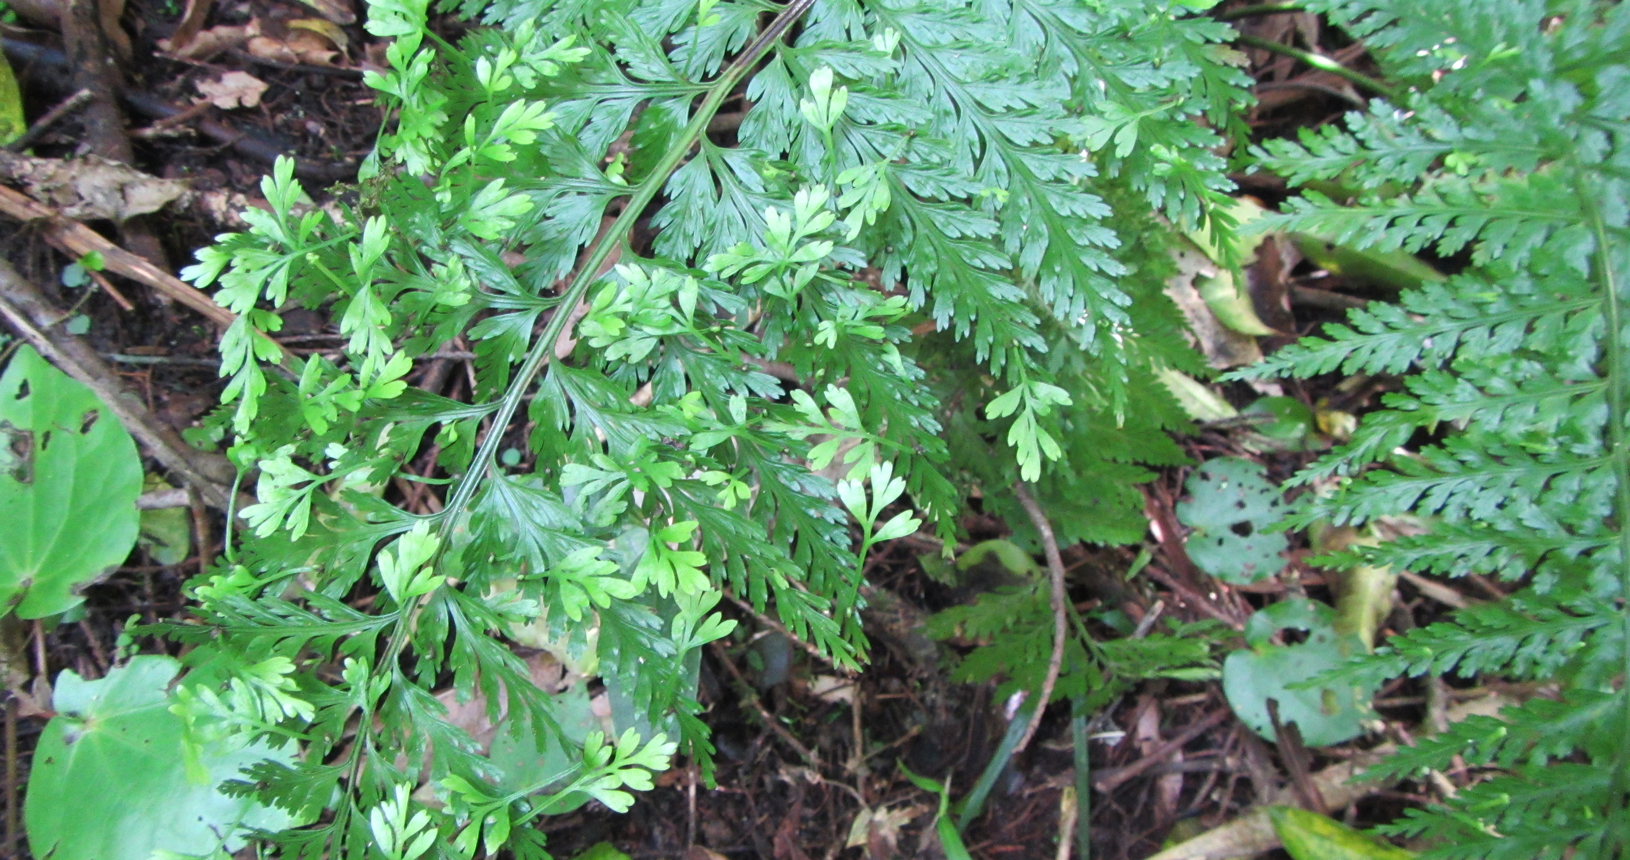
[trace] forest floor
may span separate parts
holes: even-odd
[[[718,749],[716,787],[707,787],[694,767],[671,771],[624,816],[590,808],[548,820],[550,850],[563,859],[604,840],[635,857],[807,859],[939,855],[930,827],[938,799],[909,782],[897,764],[950,783],[956,796],[980,778],[1008,726],[992,688],[952,684],[939,660],[921,648],[921,618],[967,597],[925,575],[917,556],[932,549],[901,540],[871,560],[873,663],[860,677],[847,677],[787,642],[748,609],[725,606],[749,634],[704,656],[702,698]],[[381,119],[361,70],[377,63],[382,45],[363,30],[349,1],[215,0],[133,0],[120,12],[116,1],[88,7],[109,22],[112,87],[125,93],[110,127],[82,100],[29,144],[36,155],[60,157],[88,152],[124,159],[152,176],[184,181],[185,191],[161,211],[122,223],[86,216],[89,227],[175,273],[214,235],[243,227],[235,213],[262,201],[258,184],[275,153],[297,154],[308,189],[348,180],[371,147]],[[1234,717],[1217,683],[1155,682],[1142,685],[1092,721],[1090,819],[1077,825],[1067,795],[1074,775],[1069,713],[1061,705],[1048,714],[1034,743],[1002,772],[984,812],[965,833],[969,852],[981,859],[1058,857],[1058,839],[1073,826],[1088,827],[1095,858],[1147,858],[1170,838],[1219,825],[1383,741],[1386,735],[1318,751],[1262,741]],[[108,274],[81,288],[63,287],[63,268],[73,261],[51,229],[14,218],[0,220],[4,253],[53,304],[83,317],[83,338],[162,424],[178,432],[192,427],[219,399],[214,326],[203,316],[137,280]],[[219,550],[223,521],[197,505],[189,550],[180,560],[140,548],[121,568],[87,590],[83,618],[49,628],[8,618],[1,649],[8,689],[39,701],[47,680],[69,668],[90,679],[105,673],[125,623],[183,617],[182,584],[208,567]],[[1148,565],[1129,582],[1136,549],[1066,548],[1075,600],[1112,603],[1138,618],[1157,611],[1181,620],[1217,619],[1234,627],[1286,588],[1328,597],[1324,575],[1304,562],[1306,547],[1289,552],[1293,573],[1257,589],[1218,589],[1184,557],[1174,512],[1187,470],[1174,468],[1144,487],[1151,524]],[[70,98],[95,72],[70,63],[64,44],[93,37],[95,18],[72,13],[87,0],[32,0],[2,33],[31,122]],[[1344,80],[1255,47],[1248,52],[1261,103],[1248,120],[1264,136],[1320,124],[1351,108],[1358,97]],[[1305,333],[1361,300],[1330,274],[1281,255],[1252,280],[1258,314],[1282,332]],[[5,825],[0,855],[28,856],[17,826],[31,750],[47,719],[10,696],[6,716]],[[1310,14],[1286,13],[1246,17],[1237,25],[1262,41],[1317,46],[1339,61],[1364,68],[1363,48],[1333,40]],[[1329,413],[1359,414],[1373,405],[1385,382],[1325,379],[1284,386],[1283,393]],[[1252,452],[1221,425],[1185,440],[1196,463],[1223,453],[1264,461],[1275,478],[1287,477],[1311,454]],[[1365,793],[1341,813],[1350,822],[1384,821],[1425,798],[1407,785]],[[312,314],[295,311],[278,339],[295,354],[332,349],[341,341]],[[1410,683],[1381,691],[1379,706],[1394,734],[1422,719],[1426,692]],[[1455,597],[1405,584],[1391,626],[1429,623]],[[971,513],[964,524],[970,542],[1007,535],[1006,524]],[[1241,176],[1241,187],[1272,207],[1284,191],[1270,177]],[[1258,394],[1240,385],[1240,405]]]

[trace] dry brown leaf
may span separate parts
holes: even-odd
[[[187,186],[183,181],[156,178],[125,165],[94,156],[66,160],[6,155],[0,158],[0,172],[21,183],[35,200],[58,209],[64,216],[78,220],[108,219],[121,222],[132,216],[156,211],[183,193]]]
[[[344,25],[350,25],[355,23],[357,19],[352,5],[346,0],[299,0],[302,4],[314,10],[325,18],[337,24]]]
[[[913,805],[891,810],[883,806],[876,809],[863,808],[850,827],[845,847],[866,847],[866,860],[887,860],[896,856],[899,833],[904,826],[930,810],[926,805]]]
[[[159,48],[181,59],[205,60],[259,35],[260,31],[258,20],[251,20],[246,26],[223,25],[200,31],[185,45],[174,44],[174,40],[158,40],[157,44]]]
[[[251,54],[260,58],[288,64],[333,65],[337,53],[328,40],[308,30],[294,30],[284,40],[262,35],[250,39],[246,47]]]
[[[248,226],[240,214],[253,205],[244,193],[217,189],[199,192],[190,202],[216,225],[231,230],[243,230]]]
[[[232,109],[240,106],[253,107],[259,104],[262,95],[268,86],[265,82],[245,72],[236,70],[223,73],[219,79],[197,81],[196,88],[217,107],[223,109]]]
[[[161,48],[175,52],[185,52],[201,31],[204,23],[213,4],[213,0],[188,0],[181,20],[176,29],[168,40],[161,40]]]
[[[324,18],[303,18],[288,21],[287,25],[290,29],[309,31],[325,39],[342,52],[348,48],[349,41],[346,33],[338,26]]]
[[[726,860],[725,856],[711,850],[698,845],[692,845],[687,851],[685,860]]]
[[[489,748],[495,734],[497,725],[507,716],[508,701],[507,696],[499,702],[496,718],[488,713],[488,699],[478,691],[468,702],[458,702],[455,690],[449,689],[436,694],[436,698],[447,710],[447,722],[463,730],[484,751]],[[551,693],[558,692],[565,671],[564,667],[547,652],[536,652],[524,658],[530,678],[538,688]]]
[[[823,702],[853,704],[857,685],[855,679],[828,675],[817,675],[810,682],[808,690]]]

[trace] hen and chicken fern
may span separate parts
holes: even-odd
[[[1462,760],[1484,776],[1440,806],[1409,811],[1391,833],[1427,837],[1433,858],[1623,857],[1630,848],[1630,720],[1625,683],[1630,663],[1630,448],[1625,437],[1627,390],[1626,274],[1630,272],[1630,7],[1609,3],[1461,0],[1426,5],[1386,0],[1319,0],[1309,3],[1377,51],[1388,73],[1411,87],[1403,102],[1348,115],[1344,126],[1268,144],[1256,153],[1268,167],[1298,182],[1318,180],[1349,190],[1348,201],[1309,192],[1291,201],[1278,227],[1316,230],[1361,247],[1431,251],[1469,264],[1461,274],[1352,315],[1349,322],[1279,352],[1252,373],[1404,373],[1403,385],[1348,443],[1307,468],[1298,480],[1336,489],[1312,494],[1299,519],[1357,523],[1409,510],[1425,518],[1431,531],[1368,551],[1375,562],[1453,576],[1479,572],[1513,582],[1509,596],[1397,636],[1351,671],[1371,679],[1454,672],[1558,683],[1559,694],[1506,709],[1501,719],[1472,718],[1380,765],[1381,774],[1404,775]]]
[[[680,751],[706,763],[710,750],[696,697],[699,648],[733,629],[714,609],[727,589],[849,667],[866,655],[858,613],[863,558],[872,545],[920,528],[913,513],[890,508],[904,497],[947,539],[969,482],[986,482],[989,497],[1064,455],[1040,488],[1074,513],[1066,536],[1119,540],[1137,519],[1139,464],[1179,457],[1158,431],[1183,419],[1150,382],[1160,366],[1198,369],[1161,287],[1161,254],[1116,224],[1160,230],[1149,211],[1198,225],[1228,187],[1216,149],[1245,94],[1226,26],[1160,2],[934,2],[617,0],[453,2],[433,29],[427,0],[371,0],[367,30],[390,40],[384,70],[367,73],[388,118],[347,202],[315,208],[285,161],[262,183],[268,211],[246,211],[247,232],[222,236],[186,274],[239,315],[220,343],[227,385],[220,421],[257,496],[221,566],[192,585],[198,619],[163,631],[194,646],[176,706],[196,738],[258,737],[299,747],[297,764],[260,763],[230,787],[285,808],[309,824],[267,836],[284,857],[464,857],[506,849],[523,858],[547,856],[533,820],[592,800],[620,810]],[[567,732],[562,704],[537,686],[511,644],[523,636],[604,683],[618,737]],[[508,739],[561,766],[521,774],[450,721],[440,689],[480,703]],[[274,342],[284,313],[299,306],[329,312],[345,345],[296,360]],[[444,363],[472,350],[474,374],[449,382]],[[947,440],[983,452],[973,467],[950,458]]]

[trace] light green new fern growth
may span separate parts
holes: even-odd
[[[1350,203],[1310,193],[1291,201],[1275,227],[1326,231],[1355,246],[1470,255],[1462,274],[1351,315],[1350,321],[1275,355],[1252,374],[1405,373],[1402,392],[1390,395],[1352,440],[1299,475],[1302,484],[1338,477],[1336,493],[1310,499],[1295,522],[1357,522],[1410,510],[1431,522],[1430,534],[1392,541],[1368,555],[1398,567],[1449,575],[1488,573],[1515,583],[1508,599],[1463,609],[1446,621],[1394,637],[1351,673],[1372,678],[1453,672],[1558,682],[1560,694],[1507,709],[1502,719],[1472,718],[1389,759],[1375,772],[1400,776],[1462,758],[1483,777],[1443,805],[1411,812],[1387,831],[1426,838],[1431,858],[1623,857],[1630,848],[1630,730],[1625,685],[1630,663],[1630,457],[1625,422],[1630,375],[1625,308],[1630,296],[1630,9],[1620,4],[1531,0],[1450,0],[1434,3],[1322,0],[1310,4],[1377,51],[1388,73],[1412,87],[1405,103],[1348,115],[1344,130],[1326,128],[1257,152],[1268,167],[1296,181],[1331,180],[1359,191]],[[1384,196],[1383,185],[1412,182],[1406,193]]]
[[[187,275],[240,315],[220,343],[228,384],[220,424],[257,496],[221,567],[192,585],[198,623],[165,625],[168,636],[195,644],[176,704],[194,738],[254,737],[299,747],[297,764],[260,763],[230,788],[275,803],[309,824],[267,837],[289,858],[547,857],[536,819],[594,801],[621,811],[678,752],[709,764],[696,681],[702,647],[733,629],[715,610],[726,589],[849,667],[866,655],[859,619],[863,559],[872,546],[920,527],[905,498],[948,540],[968,484],[986,483],[988,499],[1055,462],[1038,489],[1087,512],[1068,533],[1103,540],[1138,531],[1140,465],[1180,457],[1160,431],[1184,420],[1152,381],[1159,367],[1198,368],[1162,286],[1159,246],[1120,228],[1154,228],[1150,210],[1196,225],[1230,188],[1215,150],[1245,94],[1225,25],[1155,0],[940,2],[613,0],[445,2],[470,23],[455,45],[430,26],[429,0],[371,0],[367,30],[393,42],[368,80],[388,118],[349,205],[314,208],[285,162],[262,185],[270,210],[244,213],[251,228],[202,251]],[[540,646],[604,685],[616,737],[587,732],[571,703],[534,685],[513,644]],[[296,362],[270,341],[296,305],[330,314],[344,348]],[[490,749],[448,719],[445,699],[482,698],[499,735]],[[437,371],[447,349],[475,353],[473,379]],[[952,443],[980,450],[978,465],[962,471],[941,431],[953,422]]]

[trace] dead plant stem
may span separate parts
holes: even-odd
[[[1048,519],[1031,494],[1027,482],[1021,481],[1014,486],[1014,494],[1029,517],[1041,538],[1051,584],[1051,605],[1054,623],[1054,633],[1049,665],[1028,726],[1013,750],[1015,757],[1025,749],[1038,729],[1060,673],[1068,630],[1067,602],[1064,567],[1055,535]]]

